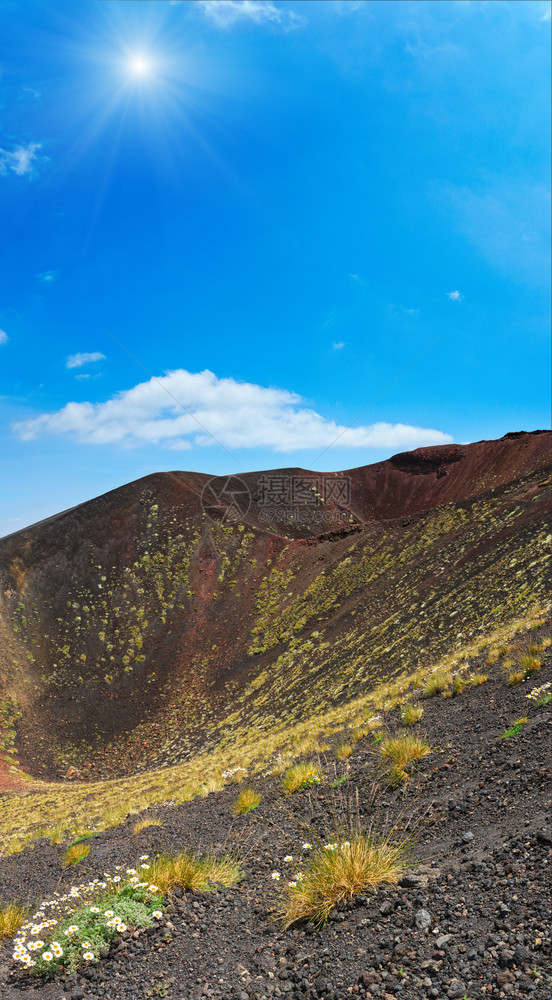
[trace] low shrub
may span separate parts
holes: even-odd
[[[93,963],[99,959],[100,953],[116,935],[134,927],[150,927],[162,914],[159,906],[162,901],[158,886],[149,884],[149,865],[143,862],[139,869],[127,869],[125,876],[105,874],[103,879],[72,887],[68,893],[43,902],[27,923],[21,925],[15,943],[13,958],[34,975],[51,978],[59,971],[75,971],[80,965]]]
[[[248,813],[259,806],[261,799],[261,795],[251,788],[245,788],[240,794],[234,804],[233,810],[236,815]]]
[[[288,793],[292,793],[313,785],[320,783],[322,776],[318,767],[314,762],[305,762],[293,765],[287,770],[282,781],[283,788]]]

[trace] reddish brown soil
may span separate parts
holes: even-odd
[[[421,609],[455,590],[464,593],[476,571],[494,584],[496,552],[524,550],[544,527],[551,505],[548,470],[552,459],[552,433],[538,431],[462,446],[427,447],[338,475],[350,484],[350,495],[329,493],[323,507],[313,505],[311,487],[324,494],[337,476],[290,469],[241,475],[252,502],[240,520],[252,539],[247,555],[229,586],[224,559],[236,559],[238,536],[229,540],[224,533],[227,523],[207,518],[201,496],[210,477],[197,473],[160,473],[143,478],[0,540],[0,660],[6,667],[0,682],[0,702],[8,695],[15,697],[23,716],[17,720],[17,744],[22,765],[33,774],[63,776],[69,768],[64,746],[83,745],[82,758],[95,766],[90,777],[109,773],[115,759],[123,770],[145,765],[178,730],[201,735],[206,716],[225,711],[255,670],[269,670],[284,644],[267,646],[264,634],[259,635],[260,654],[254,657],[249,653],[262,585],[276,565],[281,573],[293,572],[293,599],[299,601],[322,570],[329,573],[353,551],[353,559],[386,546],[400,553],[404,536],[424,527],[427,516],[446,504],[457,507],[467,527],[444,577],[438,541],[431,560],[422,554],[402,577],[393,570],[366,586],[364,579],[328,611],[322,625],[318,616],[306,621],[300,638],[323,626],[337,650],[356,613],[372,625],[401,610],[409,594],[408,612],[416,615],[415,599]],[[122,587],[146,553],[168,565],[173,537],[180,532],[190,557],[186,578],[170,605],[161,610],[153,583],[141,594],[137,583],[123,608]],[[134,661],[132,673],[124,670],[116,636],[130,628],[130,605],[139,605],[149,623],[143,646],[144,664]],[[266,520],[266,482],[304,478],[308,487],[291,504],[292,518]],[[439,654],[446,651],[448,625],[434,616],[416,648],[409,646],[410,659]],[[476,498],[484,496],[498,514],[491,534],[470,540],[482,515],[473,512]],[[99,661],[106,651],[100,630],[107,629],[116,651],[112,680],[104,680],[111,668]],[[103,590],[113,594],[107,605],[106,625],[92,616]],[[75,640],[71,608],[77,594],[82,608],[79,637]],[[477,605],[468,604],[471,613],[485,615],[484,598],[476,596]],[[105,749],[111,740],[119,749],[115,755]],[[283,588],[277,598],[283,606],[288,598]],[[2,631],[2,620],[18,627]],[[529,584],[534,569],[524,568]]]

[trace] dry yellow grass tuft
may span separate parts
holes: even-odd
[[[484,673],[476,673],[467,678],[467,683],[472,686],[478,686],[484,683],[488,680],[488,675]]]
[[[422,737],[412,733],[406,733],[396,737],[389,737],[381,741],[377,747],[382,760],[390,762],[389,776],[391,785],[397,785],[408,778],[408,768],[421,758],[432,752],[432,748]]]
[[[525,673],[522,671],[511,671],[508,677],[508,683],[511,687],[522,683],[525,679]]]
[[[542,664],[542,660],[536,655],[527,654],[521,657],[519,664],[525,675],[531,675],[540,671]]]
[[[404,725],[408,727],[411,727],[421,719],[423,715],[423,707],[420,705],[416,705],[409,703],[407,703],[402,706],[401,713],[401,718]]]
[[[62,860],[63,867],[67,867],[79,863],[87,857],[90,851],[90,844],[83,842],[69,845],[65,853]]]
[[[239,795],[234,805],[233,810],[236,815],[248,813],[259,806],[261,799],[261,795],[251,788],[246,788]]]
[[[425,697],[429,698],[446,691],[451,688],[453,682],[452,675],[447,671],[435,671],[427,680],[424,689],[424,693]]]
[[[163,855],[157,858],[151,866],[148,875],[152,883],[163,893],[169,892],[173,887],[180,887],[187,890],[207,891],[213,884],[220,884],[227,887],[234,885],[241,877],[240,867],[236,859],[227,854],[219,858],[212,856],[200,856],[191,851],[187,850],[175,856]]]
[[[322,776],[318,767],[314,762],[306,762],[293,765],[286,772],[282,781],[283,788],[288,793],[292,793],[309,786],[318,783],[322,780]]]
[[[154,817],[144,817],[135,824],[133,831],[135,836],[139,835],[143,830],[153,826],[161,827],[164,824],[161,820]]]
[[[338,746],[335,753],[336,758],[339,762],[345,760],[351,756],[353,749],[351,745],[347,743],[343,743]]]
[[[340,836],[337,843],[325,847],[321,846],[313,851],[304,877],[284,889],[277,912],[286,929],[298,921],[311,920],[319,927],[326,922],[331,911],[336,905],[367,889],[373,889],[382,884],[395,884],[407,866],[408,842],[395,842],[389,837],[379,837],[370,832],[366,833],[357,832],[350,835],[349,840],[342,840]]]
[[[27,919],[27,913],[24,907],[17,903],[9,903],[0,907],[0,940],[13,937]]]

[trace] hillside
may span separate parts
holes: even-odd
[[[551,434],[542,432],[469,445],[422,449],[346,473],[320,475],[292,469],[242,475],[249,506],[238,521],[222,516],[202,493],[210,477],[174,472],[146,477],[0,541],[0,646],[5,749],[32,775],[104,777],[182,760],[189,752],[213,748],[228,734],[228,716],[236,736],[254,725],[265,734],[344,704],[378,686],[431,667],[442,655],[460,656],[462,648],[543,608],[548,587]]]

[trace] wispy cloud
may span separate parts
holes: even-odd
[[[14,432],[23,440],[31,440],[46,435],[64,435],[86,444],[119,444],[129,446],[161,444],[173,449],[213,446],[217,442],[227,449],[263,447],[279,452],[328,447],[339,437],[338,447],[357,448],[377,447],[394,448],[412,448],[424,445],[448,443],[452,438],[442,431],[403,424],[377,423],[372,425],[345,428],[308,407],[301,396],[287,390],[239,382],[231,378],[219,378],[208,370],[198,373],[179,369],[120,392],[104,403],[70,402],[60,410],[13,424]]]
[[[458,302],[462,301],[463,297],[458,289],[447,293],[448,298],[452,301]]]
[[[365,279],[360,275],[355,273],[351,273],[350,272],[349,277],[352,282],[356,284],[365,285],[366,283]]]
[[[332,345],[335,350],[339,350],[343,349],[346,345],[345,346],[345,342],[341,341],[336,342],[335,340]]]
[[[0,344],[6,344],[9,338],[7,334],[4,330],[0,329]]]
[[[105,355],[100,352],[80,352],[68,356],[66,360],[66,368],[69,369],[79,368],[87,364],[93,363],[105,360]]]
[[[533,285],[548,286],[550,270],[550,191],[546,184],[530,184],[519,179],[489,176],[479,190],[447,184],[438,188],[438,198],[459,231],[494,268],[517,280]]]
[[[278,6],[270,0],[196,0],[198,6],[206,17],[219,28],[227,29],[239,24],[277,24],[286,29],[297,28],[304,22],[304,18],[290,9],[288,0],[286,7]]]
[[[37,274],[37,278],[43,282],[50,283],[56,280],[57,276],[57,271],[53,270],[49,270],[44,272]]]
[[[17,145],[14,150],[7,150],[0,147],[0,175],[7,175],[9,170],[19,176],[27,175],[32,173],[38,162],[37,151],[41,148],[41,144],[37,143],[30,143],[26,146]]]

